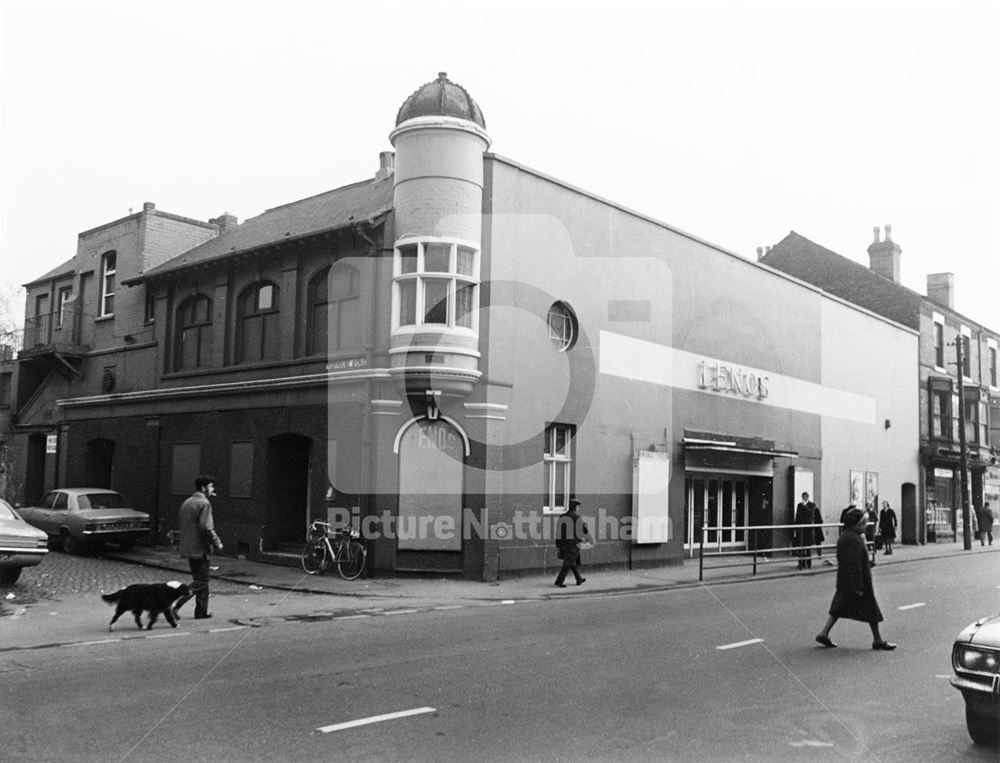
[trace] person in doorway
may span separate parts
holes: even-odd
[[[978,522],[979,526],[981,545],[985,546],[987,537],[989,541],[989,545],[993,545],[993,539],[992,530],[994,518],[988,501],[983,504],[979,512]]]
[[[892,549],[893,543],[896,537],[896,529],[898,525],[896,515],[888,501],[883,501],[878,524],[879,534],[882,539],[884,552],[885,555],[892,555],[893,551]]]
[[[812,546],[816,545],[815,534],[815,504],[809,500],[809,492],[803,492],[801,496],[802,500],[796,507],[794,522],[796,526],[793,532],[793,544],[799,549],[795,552],[798,557],[798,570],[811,569]]]
[[[581,585],[587,580],[581,574],[580,570],[581,560],[580,546],[581,542],[589,537],[589,529],[576,510],[582,503],[576,499],[570,499],[568,509],[557,521],[556,544],[559,558],[563,561],[555,582],[556,587],[565,587],[565,580],[568,573],[572,572],[576,581],[577,586]]]
[[[195,493],[182,503],[178,512],[178,522],[180,534],[179,547],[180,556],[187,558],[192,577],[191,594],[177,602],[173,608],[173,615],[177,617],[179,608],[191,598],[195,598],[195,619],[205,619],[213,616],[208,610],[209,602],[209,557],[213,550],[221,551],[224,545],[215,531],[210,498],[215,495],[214,478],[207,475],[200,475],[195,480]]]
[[[838,568],[835,594],[831,603],[827,621],[815,640],[825,648],[834,648],[838,645],[830,639],[829,634],[835,623],[842,617],[869,623],[873,638],[872,649],[889,651],[897,648],[896,644],[884,640],[880,632],[879,624],[884,619],[874,595],[870,566],[865,542],[863,536],[868,523],[867,512],[854,508],[845,515],[846,528],[838,540],[837,547]]]

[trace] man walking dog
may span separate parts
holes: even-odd
[[[215,495],[214,478],[207,475],[202,475],[195,478],[195,493],[182,503],[178,512],[178,523],[180,532],[179,549],[180,556],[187,557],[192,577],[191,593],[179,600],[172,610],[175,617],[179,616],[178,611],[188,599],[195,597],[195,610],[194,619],[204,619],[212,617],[208,610],[209,598],[209,557],[213,549],[222,551],[223,543],[215,532],[210,497]]]

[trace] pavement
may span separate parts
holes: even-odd
[[[680,564],[635,570],[620,568],[583,568],[586,583],[577,587],[570,576],[564,589],[553,585],[557,570],[488,582],[465,580],[455,576],[413,575],[390,577],[363,577],[353,581],[343,580],[336,572],[308,576],[299,568],[226,557],[213,557],[211,575],[215,579],[245,585],[252,590],[273,589],[338,597],[338,608],[369,607],[374,600],[384,603],[409,602],[423,606],[442,605],[457,602],[496,602],[571,598],[575,597],[659,591],[714,584],[759,581],[781,577],[823,575],[836,571],[835,550],[831,547],[823,551],[823,558],[812,557],[812,569],[798,571],[796,558],[784,556],[771,560],[758,560],[756,573],[748,556],[706,557],[701,581],[698,559],[686,559]],[[919,545],[895,545],[892,556],[877,551],[875,571],[885,567],[959,555],[1000,552],[1000,543],[983,546],[975,539],[971,550],[966,551],[960,541]],[[186,561],[170,548],[136,548],[127,553],[106,552],[105,557],[146,567],[176,572],[182,581],[190,575]]]

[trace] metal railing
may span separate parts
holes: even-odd
[[[732,558],[741,560],[722,564],[712,564],[710,569],[719,569],[752,566],[753,575],[757,574],[758,566],[778,562],[785,563],[795,558],[795,552],[809,550],[811,556],[813,550],[835,550],[842,526],[839,522],[818,524],[748,525],[740,526],[702,526],[698,552],[699,562],[699,582],[703,581],[706,557],[710,560]],[[833,537],[835,542],[800,546],[796,545],[788,545],[759,547],[758,540],[761,536],[776,530],[810,530],[823,529],[825,537]],[[708,533],[727,533],[732,534],[743,533],[747,540],[745,548],[723,548],[719,542],[708,542]],[[873,542],[866,542],[870,556],[874,557]],[[781,559],[771,558],[775,554],[789,554]]]
[[[82,311],[78,308],[68,304],[60,311],[55,311],[31,317],[26,319],[18,351],[30,350],[59,344],[80,345]]]

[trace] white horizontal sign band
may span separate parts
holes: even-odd
[[[772,372],[738,365],[728,361],[688,352],[671,347],[606,331],[600,331],[599,370],[603,374],[716,396],[723,395],[733,399],[874,425],[876,419],[876,402],[873,398]]]

